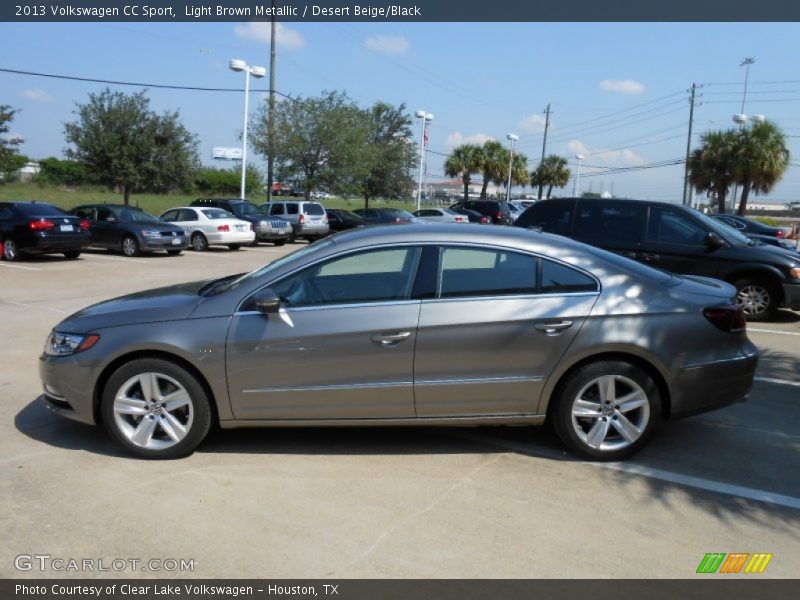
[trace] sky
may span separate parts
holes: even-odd
[[[497,139],[507,144],[506,133],[519,134],[518,148],[535,168],[542,151],[543,109],[550,102],[552,112],[547,151],[567,157],[575,174],[577,154],[583,154],[580,191],[611,191],[618,196],[680,201],[683,187],[683,165],[615,172],[608,169],[645,166],[684,159],[688,132],[690,86],[698,83],[693,146],[705,130],[733,127],[732,115],[741,111],[745,72],[741,59],[754,56],[744,113],[762,114],[782,127],[789,138],[793,165],[766,200],[800,200],[800,24],[546,23],[278,23],[276,90],[289,95],[313,96],[325,90],[343,90],[364,108],[380,100],[432,113],[427,171],[429,182],[443,180],[442,157],[459,143]],[[269,66],[269,23],[156,23],[36,24],[2,23],[0,27],[0,68],[132,82],[211,87],[242,87],[244,75],[228,70],[228,59],[239,58],[253,65]],[[34,158],[64,155],[63,124],[73,119],[74,106],[105,85],[0,73],[0,102],[21,109],[10,128],[25,139],[20,151]],[[237,146],[242,128],[243,94],[149,89],[150,105],[157,110],[179,110],[186,127],[199,136],[202,162],[212,165],[211,146]],[[267,79],[252,81],[251,111],[266,98]],[[250,154],[254,163],[263,168],[264,158]],[[419,122],[414,122],[415,141],[419,138]]]

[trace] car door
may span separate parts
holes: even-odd
[[[413,387],[413,356],[420,301],[412,299],[412,288],[421,250],[419,246],[394,246],[349,253],[309,266],[269,285],[282,302],[281,313],[267,316],[255,310],[252,298],[244,301],[232,320],[226,346],[228,385],[233,411],[237,419],[314,419],[401,418],[414,416]]]
[[[121,238],[116,217],[110,208],[105,206],[96,206],[93,212],[93,219],[90,226],[93,244],[107,248],[116,249],[120,248]]]
[[[573,267],[541,257],[500,248],[444,246],[439,252],[435,298],[422,299],[414,362],[414,389],[416,410],[418,417],[477,416],[519,414],[536,414],[541,393],[549,375],[580,329],[599,293],[599,285],[593,277]]]
[[[590,199],[580,199],[575,212],[572,237],[579,241],[605,249],[635,260],[641,250],[647,216],[647,204],[638,202]]]
[[[679,208],[651,205],[649,211],[649,215],[645,241],[638,257],[641,262],[679,274],[693,274],[712,277],[718,275],[720,261],[715,255],[716,247],[708,243],[709,230],[701,223],[687,212]]]

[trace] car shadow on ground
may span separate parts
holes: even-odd
[[[772,324],[791,324],[800,322],[800,312],[786,309],[782,309],[777,311],[773,317],[768,322],[760,323],[751,323],[748,325],[758,328]]]

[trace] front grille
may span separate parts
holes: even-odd
[[[283,229],[287,227],[288,223],[283,221],[275,220],[269,222],[272,229]]]
[[[162,231],[160,236],[167,237],[176,237],[182,234],[176,231],[168,231],[166,232]]]

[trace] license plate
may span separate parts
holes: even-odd
[[[60,231],[65,232],[70,232],[74,231],[74,227],[71,225],[64,225],[60,226]]]
[[[173,238],[172,241],[172,245],[179,245],[182,243],[180,238]]]

